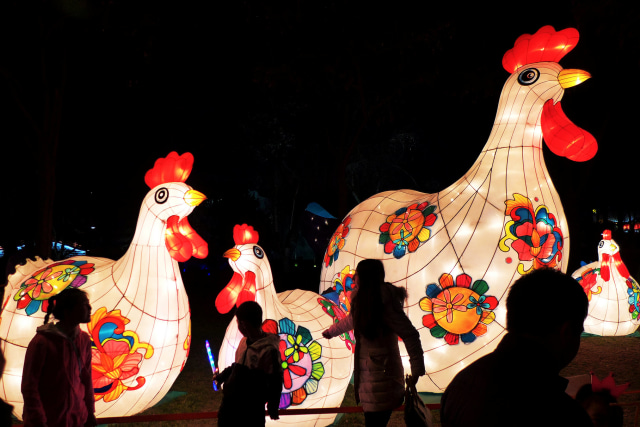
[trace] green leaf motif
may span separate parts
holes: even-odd
[[[485,294],[488,291],[489,287],[486,281],[482,280],[477,280],[473,285],[471,289],[481,296]]]

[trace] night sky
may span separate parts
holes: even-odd
[[[187,183],[210,197],[188,218],[210,245],[209,268],[222,263],[221,253],[232,245],[232,226],[237,223],[249,222],[261,233],[261,243],[272,260],[291,261],[308,219],[304,210],[309,202],[317,202],[339,219],[357,203],[380,191],[407,188],[436,193],[464,175],[484,146],[492,126],[502,85],[508,76],[501,65],[502,56],[522,33],[533,33],[545,25],[577,28],[581,37],[577,47],[560,62],[563,67],[585,69],[594,76],[584,84],[566,91],[561,105],[570,120],[596,136],[600,150],[593,160],[578,164],[545,151],[546,163],[563,202],[571,231],[570,271],[597,258],[597,243],[606,224],[593,223],[594,212],[637,212],[637,135],[640,63],[640,8],[621,1],[566,1],[543,8],[543,2],[463,3],[434,6],[433,2],[297,1],[114,1],[64,0],[55,2],[12,0],[0,5],[0,100],[2,153],[0,247],[35,238],[33,224],[43,216],[53,217],[54,239],[80,243],[94,255],[119,258],[132,238],[140,203],[147,191],[143,178],[157,157],[189,151],[195,155],[194,169]],[[637,239],[614,230],[624,259],[634,276],[639,255]],[[41,209],[42,180],[55,183],[53,209]]]

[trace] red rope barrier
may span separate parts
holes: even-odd
[[[153,422],[183,420],[206,419],[218,418],[218,410],[211,412],[188,413],[176,414],[137,415],[125,417],[107,417],[97,419],[98,424],[137,423],[140,422]],[[283,416],[292,415],[322,414],[333,413],[360,413],[364,411],[361,406],[355,407],[321,408],[287,409],[279,410],[279,415]],[[429,409],[439,409],[441,404],[425,404]],[[404,405],[395,409],[394,411],[404,411]],[[265,416],[269,415],[265,410]]]

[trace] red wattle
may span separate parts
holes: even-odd
[[[218,295],[215,301],[215,305],[218,311],[222,314],[228,313],[233,308],[244,285],[243,277],[239,273],[235,272],[231,280],[226,286]]]
[[[208,254],[208,245],[206,241],[200,236],[197,233],[190,225],[186,217],[179,222],[179,229],[180,233],[189,240],[192,246],[193,250],[192,255],[197,258],[204,259]]]
[[[208,245],[193,229],[188,222],[186,217],[179,221],[177,216],[175,215],[168,218],[165,236],[165,240],[166,246],[169,251],[172,258],[179,262],[185,262],[193,256],[200,259],[205,258],[208,254]]]
[[[580,128],[571,122],[562,110],[560,102],[554,103],[550,98],[543,107],[541,119],[541,126],[544,139],[552,152],[557,155],[566,157],[571,160],[580,162],[589,160],[594,157],[597,151],[597,141],[590,133]]]
[[[601,263],[600,274],[602,278],[605,282],[610,280],[610,258],[609,254],[602,254],[602,259]]]
[[[165,241],[166,246],[172,258],[179,262],[186,262],[192,255],[193,251],[193,247],[188,237],[181,235],[180,228],[178,221],[178,216],[173,216],[169,217],[166,224]]]

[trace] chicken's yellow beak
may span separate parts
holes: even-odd
[[[559,73],[558,78],[559,83],[563,89],[566,89],[578,85],[582,83],[591,77],[591,74],[583,70],[575,69],[564,69]]]
[[[228,258],[233,261],[237,261],[241,254],[239,250],[238,249],[234,247],[226,251],[223,255],[223,257]]]
[[[184,200],[188,205],[193,206],[197,206],[203,201],[207,198],[204,194],[192,189],[187,191],[184,195]]]

